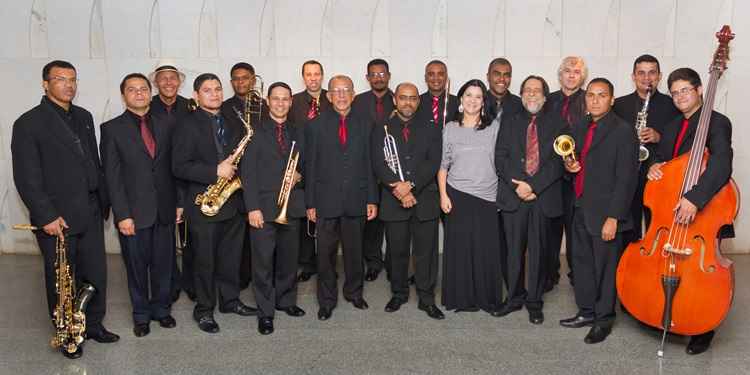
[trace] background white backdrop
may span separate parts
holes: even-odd
[[[311,57],[323,62],[328,77],[335,73],[351,74],[355,80],[355,91],[366,91],[365,65],[373,57],[384,57],[390,62],[393,85],[404,80],[415,81],[423,91],[423,66],[434,57],[446,61],[455,87],[470,78],[484,78],[489,60],[503,55],[512,61],[514,70],[513,93],[527,74],[543,75],[557,89],[556,69],[562,56],[582,55],[590,68],[590,77],[603,76],[613,81],[618,97],[634,90],[629,77],[634,57],[647,52],[659,57],[665,77],[660,88],[665,93],[666,75],[675,68],[689,65],[707,77],[707,68],[716,45],[714,34],[723,24],[730,24],[738,37],[732,42],[732,60],[717,93],[717,109],[731,117],[734,127],[734,176],[744,194],[750,189],[749,151],[744,147],[750,135],[743,120],[750,117],[750,109],[742,92],[750,83],[750,2],[737,0],[452,0],[89,0],[62,1],[44,0],[0,0],[0,103],[0,252],[37,252],[30,234],[10,230],[11,224],[28,222],[27,212],[13,186],[10,156],[11,123],[22,113],[38,103],[41,95],[41,67],[52,58],[70,60],[77,68],[80,81],[76,103],[90,110],[99,124],[123,111],[118,86],[122,77],[129,72],[150,72],[161,57],[171,59],[189,76],[180,93],[188,97],[193,78],[203,72],[216,72],[225,82],[225,97],[232,96],[227,73],[233,63],[243,60],[252,63],[268,84],[279,79],[288,82],[295,91],[301,90],[300,64]],[[725,243],[725,251],[750,253],[750,233],[741,230],[750,217],[749,211],[742,211],[736,223],[738,237]],[[108,252],[120,251],[110,222],[106,223]]]

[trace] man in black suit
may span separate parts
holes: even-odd
[[[212,316],[218,296],[219,301],[219,311],[223,313],[234,313],[244,316],[256,315],[256,309],[245,305],[239,299],[240,286],[239,267],[245,231],[245,211],[241,194],[234,192],[214,216],[206,216],[196,204],[186,204],[186,214],[191,223],[189,230],[195,257],[195,284],[197,300],[193,315],[200,329],[209,333],[216,333],[220,328]],[[233,151],[246,133],[237,114],[221,111],[222,97],[222,87],[219,78],[211,73],[203,73],[194,80],[194,99],[200,107],[176,127],[173,139],[173,172],[176,177],[187,181],[186,200],[190,201],[199,194],[204,194],[209,184],[215,184],[218,178],[230,181],[236,174],[235,160],[240,149]]]
[[[425,118],[416,115],[420,100],[417,87],[411,83],[402,83],[397,86],[394,97],[397,111],[384,125],[373,130],[371,150],[374,170],[381,187],[380,217],[385,223],[385,232],[389,246],[392,297],[385,307],[385,312],[395,312],[407,301],[409,296],[408,273],[411,246],[413,242],[416,272],[415,280],[419,302],[418,307],[433,319],[444,319],[444,314],[436,307],[434,293],[438,271],[438,220],[440,213],[436,176],[441,161],[442,149],[441,130]],[[392,155],[397,155],[399,163],[390,166],[384,151],[385,143],[385,127],[393,141]]]
[[[382,126],[394,109],[393,94],[389,88],[390,74],[388,63],[382,59],[374,59],[367,63],[367,73],[366,77],[371,89],[356,96],[351,109],[367,122],[371,126]],[[384,224],[378,217],[364,225],[363,248],[364,259],[367,269],[364,280],[371,281],[376,280],[384,265],[383,256]],[[386,248],[386,259],[388,252]],[[388,271],[386,261],[386,271]]]
[[[331,78],[328,84],[328,97],[333,109],[321,114],[305,128],[305,178],[308,182],[305,186],[305,197],[308,219],[316,223],[318,247],[318,274],[317,297],[320,308],[318,314],[320,321],[329,319],[338,301],[337,280],[335,269],[339,239],[343,248],[345,277],[343,292],[345,299],[359,309],[367,309],[368,305],[362,296],[363,286],[362,235],[366,220],[373,220],[377,215],[377,194],[370,156],[370,136],[372,127],[369,120],[353,110],[351,106],[354,94],[353,83],[348,76],[339,75]]]
[[[593,325],[584,341],[589,344],[604,341],[611,331],[615,316],[615,304],[616,300],[615,279],[621,245],[622,232],[632,229],[633,225],[629,210],[637,180],[638,163],[637,156],[637,139],[634,128],[611,111],[614,101],[612,84],[604,78],[594,78],[588,85],[586,92],[586,105],[591,117],[571,130],[577,147],[582,150],[577,160],[566,159],[565,167],[567,171],[574,174],[574,188],[576,196],[573,229],[575,251],[573,255],[575,284],[574,288],[578,312],[574,317],[561,320],[560,324],[565,327],[576,328]]]
[[[172,123],[150,113],[151,87],[147,77],[139,73],[132,73],[123,78],[120,89],[127,110],[123,114],[101,125],[101,154],[115,222],[118,229],[122,255],[126,267],[129,292],[133,309],[134,333],[137,338],[150,333],[149,322],[156,319],[163,328],[174,328],[176,323],[170,312],[170,298],[171,274],[174,263],[174,226],[177,220],[176,190],[171,168]]]
[[[293,95],[290,116],[292,125],[303,130],[308,124],[322,112],[328,111],[331,105],[327,98],[327,91],[321,87],[324,77],[324,71],[321,63],[315,60],[309,60],[302,64],[302,76],[305,89]],[[298,282],[305,282],[317,273],[316,266],[316,256],[315,239],[313,235],[315,231],[315,223],[303,218],[300,233],[299,264],[301,271],[298,277]]]
[[[107,279],[103,229],[103,220],[108,216],[109,204],[105,181],[97,149],[92,116],[88,111],[72,104],[77,88],[77,72],[69,62],[56,60],[45,65],[42,72],[43,84],[45,92],[40,104],[19,117],[13,125],[11,144],[14,183],[21,198],[28,209],[31,223],[39,229],[34,231],[44,262],[44,271],[49,313],[51,317],[57,303],[56,280],[56,243],[58,235],[66,235],[67,257],[78,282],[84,282],[92,285],[97,291],[85,310],[87,323],[86,334],[87,338],[106,343],[118,341],[120,337],[106,330],[102,323],[106,310],[106,293]],[[83,349],[80,345],[76,352],[70,354],[62,347],[62,353],[68,358],[80,358]]]
[[[153,72],[149,74],[149,79],[157,90],[157,94],[152,97],[149,113],[153,116],[158,116],[174,124],[181,124],[182,120],[190,111],[190,100],[178,94],[180,88],[185,79],[185,74],[179,71],[171,62],[161,61]],[[186,182],[176,179],[177,196],[178,238],[179,243],[177,247],[181,250],[181,257],[182,269],[178,268],[176,255],[174,259],[171,280],[171,298],[173,302],[179,299],[180,290],[184,290],[191,300],[195,301],[195,293],[193,283],[193,256],[187,238],[186,222],[183,215],[185,204],[192,204],[192,202],[185,202],[185,194]]]
[[[502,213],[505,233],[507,241],[508,298],[502,307],[493,313],[494,316],[503,316],[526,306],[531,324],[540,324],[544,322],[542,294],[549,270],[547,238],[551,220],[562,215],[562,190],[561,183],[563,172],[562,162],[553,149],[554,140],[567,125],[559,115],[552,111],[542,111],[550,88],[542,77],[531,75],[521,85],[522,102],[525,110],[510,119],[502,126],[496,147],[495,164],[500,181],[498,185],[497,203]]]
[[[429,90],[420,96],[420,105],[418,109],[418,116],[429,120],[430,124],[442,128],[443,124],[454,120],[458,110],[458,98],[448,92],[448,73],[447,66],[442,60],[432,60],[426,65],[424,78]],[[447,111],[445,109],[445,95],[448,95]]]
[[[283,82],[276,82],[268,88],[269,116],[255,128],[254,140],[247,147],[241,167],[241,178],[243,182],[243,195],[248,214],[253,261],[252,268],[255,297],[258,308],[258,331],[265,335],[273,332],[274,310],[278,309],[294,317],[304,316],[305,312],[297,306],[297,287],[296,276],[301,218],[305,216],[304,191],[300,183],[302,176],[298,171],[302,169],[303,129],[292,126],[287,118],[292,100],[291,88]],[[282,209],[277,203],[292,153],[298,158],[297,168],[293,169],[290,182],[294,184],[289,194],[285,218],[280,217]]]
[[[638,57],[634,62],[631,77],[635,86],[635,92],[616,99],[613,109],[616,114],[627,122],[635,126],[638,114],[643,108],[647,90],[652,89],[648,107],[646,128],[639,134],[640,142],[644,144],[650,154],[648,159],[642,162],[639,170],[638,183],[631,207],[631,212],[634,229],[623,234],[624,247],[628,244],[641,238],[643,233],[643,220],[647,228],[650,221],[650,213],[643,210],[643,196],[648,168],[653,162],[654,155],[660,141],[666,125],[679,116],[679,112],[668,95],[663,94],[658,91],[658,86],[662,76],[659,62],[654,56],[646,54]]]
[[[690,68],[681,68],[672,72],[668,78],[668,84],[675,106],[683,114],[663,127],[662,137],[657,147],[653,165],[649,168],[648,179],[657,180],[663,177],[661,167],[665,162],[691,151],[703,107],[702,99],[703,89],[699,74]],[[696,215],[730,179],[732,172],[733,150],[731,146],[732,125],[729,119],[721,113],[712,110],[706,144],[710,154],[710,158],[696,185],[682,196],[677,210],[676,219],[679,223],[688,224],[693,221]],[[692,336],[686,350],[691,355],[703,353],[709,348],[714,335],[714,330],[700,335]],[[718,235],[719,240],[734,237],[734,226],[728,226],[721,229]]]

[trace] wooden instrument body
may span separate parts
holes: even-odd
[[[662,250],[668,239],[674,216],[674,209],[681,197],[682,177],[686,174],[690,152],[661,165],[663,176],[660,180],[647,182],[644,193],[644,206],[648,207],[652,214],[650,225],[643,239],[630,244],[625,251],[618,266],[616,283],[619,298],[627,310],[638,320],[653,327],[664,329],[662,321],[665,303],[661,276],[669,274],[681,278],[673,302],[671,332],[686,335],[695,335],[707,332],[717,327],[723,320],[729,311],[733,297],[734,269],[732,262],[721,255],[717,236],[722,226],[732,224],[737,214],[739,206],[739,193],[734,181],[730,179],[704,208],[698,212],[693,223],[687,227],[686,244],[692,251],[691,255],[670,254],[675,258],[676,267],[670,272],[670,258]],[[701,174],[710,155],[704,150]]]

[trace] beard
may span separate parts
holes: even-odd
[[[538,113],[542,108],[545,102],[544,100],[540,101],[530,102],[525,101],[524,100],[523,105],[527,111],[533,115]]]

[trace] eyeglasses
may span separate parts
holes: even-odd
[[[373,73],[368,73],[368,77],[373,78],[384,78],[389,74],[386,72],[375,72]]]
[[[670,91],[670,93],[673,98],[685,95],[696,89],[693,87],[683,87],[682,89],[673,91]]]
[[[65,84],[68,83],[72,85],[75,85],[80,81],[76,78],[69,78],[58,76],[52,76],[54,77],[50,77],[50,80],[61,84]]]
[[[419,101],[419,97],[417,96],[411,96],[403,95],[399,95],[398,98],[399,101],[408,101],[415,102]]]
[[[335,88],[329,91],[334,95],[341,96],[351,94],[353,91],[354,90],[348,87],[342,87],[340,88]]]

